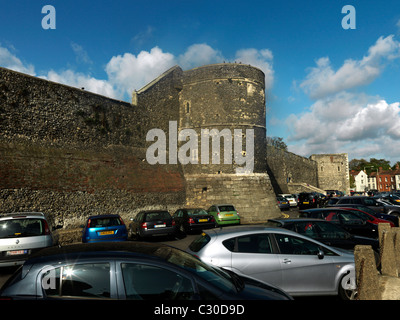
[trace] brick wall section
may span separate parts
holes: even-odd
[[[127,219],[143,208],[175,208],[185,203],[185,182],[181,165],[150,166],[145,159],[146,142],[145,137],[149,129],[156,127],[161,117],[149,117],[149,113],[144,106],[137,106],[88,92],[25,75],[5,69],[0,68],[0,213],[18,211],[45,211],[53,213],[57,220],[67,226],[83,223],[85,217],[91,214],[119,213]],[[170,114],[163,120],[168,123]]]
[[[268,172],[275,190],[278,193],[290,193],[288,187],[288,182],[297,183],[306,183],[316,187],[318,187],[317,162],[308,158],[305,158],[284,150],[276,148],[272,146],[267,146],[267,154]]]
[[[187,206],[192,207],[200,207],[207,209],[214,204],[234,204],[240,215],[242,223],[261,223],[265,222],[270,218],[281,217],[281,212],[278,207],[275,197],[271,195],[273,191],[268,175],[255,173],[251,175],[240,175],[230,174],[210,175],[202,174],[186,175],[187,189]]]

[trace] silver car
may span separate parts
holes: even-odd
[[[205,262],[269,283],[282,289],[293,296],[318,295],[339,295],[345,299],[349,299],[355,288],[355,270],[354,255],[350,251],[334,248],[289,230],[277,228],[249,226],[247,227],[237,227],[226,229],[216,229],[208,230],[191,243],[187,251],[196,256]]]
[[[52,246],[55,242],[52,231],[62,226],[55,227],[52,222],[51,218],[40,212],[25,212],[23,213],[10,213],[0,216],[0,267],[5,267],[23,264],[26,259],[33,253],[45,247]]]

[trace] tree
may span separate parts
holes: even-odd
[[[287,146],[285,142],[284,143],[283,138],[279,137],[268,137],[268,135],[266,139],[267,141],[267,145],[270,145],[275,147],[279,149],[282,149],[287,151]]]

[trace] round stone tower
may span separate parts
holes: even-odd
[[[180,108],[179,130],[190,129],[196,131],[199,141],[198,155],[193,153],[193,157],[198,159],[198,164],[184,166],[185,173],[192,174],[266,173],[265,80],[265,75],[260,69],[243,64],[224,63],[204,66],[183,72],[183,86],[179,96]]]

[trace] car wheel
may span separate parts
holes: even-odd
[[[338,292],[339,296],[342,300],[352,300],[356,299],[357,294],[357,290],[355,289],[347,289],[343,288],[343,281],[347,274],[342,277],[340,282],[339,284],[339,288]],[[350,281],[350,280],[346,282],[349,283]]]

